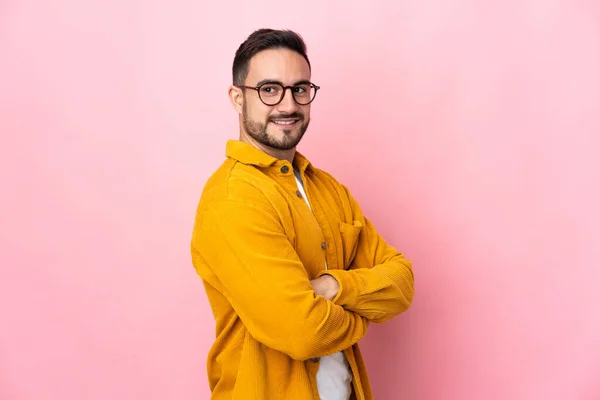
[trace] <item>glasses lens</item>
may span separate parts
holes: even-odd
[[[281,99],[283,94],[283,90],[284,90],[282,86],[278,84],[264,84],[259,89],[259,95],[261,100],[267,105],[274,105],[278,103]]]
[[[313,85],[307,84],[302,84],[294,86],[293,90],[293,94],[295,99],[298,104],[304,105],[308,104],[315,98],[316,91]]]

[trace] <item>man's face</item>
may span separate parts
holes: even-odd
[[[286,90],[283,100],[274,106],[264,104],[256,90],[245,89],[242,117],[243,129],[251,138],[265,146],[279,150],[289,150],[295,148],[302,138],[310,122],[310,105],[300,105],[294,100],[291,89]],[[250,61],[248,74],[245,85],[254,87],[266,82],[278,82],[286,86],[292,86],[300,82],[308,82],[310,78],[310,70],[307,62],[299,53],[286,49],[271,49],[257,53]],[[260,93],[267,102],[268,89]]]

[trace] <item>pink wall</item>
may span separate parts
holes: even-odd
[[[226,98],[233,52],[251,30],[264,26],[297,28],[308,42],[316,82],[323,87],[312,109],[313,122],[300,151],[348,185],[382,233],[414,261],[417,290],[413,309],[390,323],[372,327],[363,345],[377,400],[600,399],[599,227],[600,69],[600,5],[593,1],[539,0],[492,2],[470,1],[380,1],[378,7],[359,1],[285,3],[264,1],[217,3],[213,12],[202,1],[0,1],[0,335],[0,400],[209,399],[204,363],[215,329],[200,281],[190,263],[189,244],[195,208],[204,181],[223,158],[225,140],[236,137],[237,119]]]

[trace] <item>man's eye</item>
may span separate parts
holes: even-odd
[[[274,85],[266,85],[260,88],[262,93],[270,95],[277,94],[279,93],[281,89],[278,86]]]

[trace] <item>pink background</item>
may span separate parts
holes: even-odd
[[[312,124],[299,149],[349,187],[382,233],[414,262],[417,294],[411,311],[384,325],[372,327],[362,344],[377,400],[499,399],[582,400],[600,399],[599,191],[600,105],[600,3],[568,0],[452,1],[306,1],[301,3],[261,1],[216,2],[189,1],[25,1],[0,1],[0,400],[209,399],[204,360],[214,335],[214,323],[201,284],[190,263],[189,245],[195,209],[204,181],[223,159],[226,139],[237,138],[237,118],[226,97],[234,51],[251,31],[260,27],[293,28],[305,37],[314,69],[313,80],[323,87],[312,108]]]

